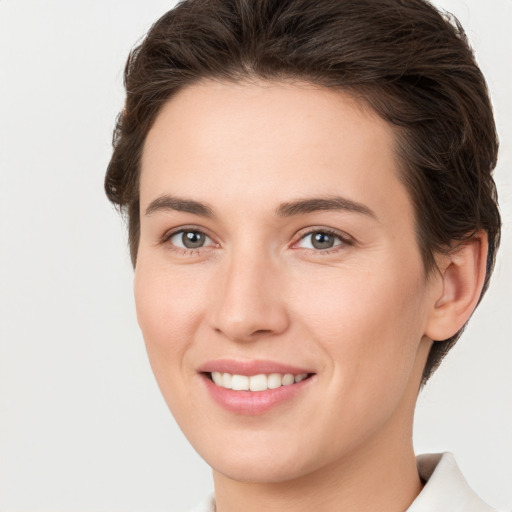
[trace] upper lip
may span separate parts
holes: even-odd
[[[205,363],[198,367],[197,371],[203,373],[219,372],[249,376],[261,374],[269,374],[274,373],[298,375],[308,373],[315,373],[306,368],[268,360],[245,360],[223,359],[217,359]]]

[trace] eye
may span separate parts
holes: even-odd
[[[350,242],[337,234],[326,230],[318,230],[310,232],[303,236],[302,236],[297,245],[299,247],[316,250],[323,250],[330,249],[343,244],[349,244]]]
[[[170,235],[167,239],[170,243],[176,247],[184,249],[197,249],[205,246],[211,243],[212,241],[206,234],[200,231],[196,230],[181,230]]]

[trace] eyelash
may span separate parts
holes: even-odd
[[[196,256],[200,254],[204,249],[208,249],[208,247],[199,247],[194,249],[192,248],[179,247],[169,242],[175,235],[186,233],[188,232],[192,233],[196,233],[204,236],[211,240],[211,238],[205,232],[201,230],[196,228],[191,227],[189,228],[182,228],[165,234],[161,239],[161,243],[168,246],[171,250],[185,256]]]
[[[348,246],[354,245],[354,240],[347,235],[328,228],[313,228],[300,234],[297,241],[293,244],[294,246],[309,236],[320,233],[331,236],[342,242],[332,247],[325,249],[317,249],[303,248],[303,250],[313,253],[323,255],[327,255],[342,250]],[[190,227],[192,228],[183,228],[167,233],[162,237],[161,242],[163,244],[168,245],[171,250],[185,256],[198,256],[203,250],[209,248],[204,246],[196,248],[182,248],[170,243],[171,238],[176,235],[189,232],[203,235],[211,240],[211,239],[203,230]]]
[[[293,244],[294,246],[309,236],[316,234],[322,234],[331,236],[339,240],[340,243],[329,248],[323,249],[318,249],[302,248],[311,253],[322,255],[328,255],[342,250],[348,246],[354,245],[354,240],[347,235],[331,229],[327,228],[313,228],[306,231],[300,234],[298,241]]]

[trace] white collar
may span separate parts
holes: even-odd
[[[426,483],[423,489],[406,512],[496,512],[480,499],[471,489],[456,464],[453,454],[447,452],[442,454],[426,454],[417,456],[417,465],[420,476]],[[213,494],[191,512],[215,512],[215,500]]]
[[[446,452],[441,454],[427,454],[416,456],[417,463],[420,476],[426,483],[422,491],[407,510],[409,512],[496,512],[480,499],[469,486],[457,465],[452,453]]]

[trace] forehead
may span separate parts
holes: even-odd
[[[166,145],[174,140],[177,146],[186,140],[194,145],[194,149],[213,149],[215,145],[219,146],[220,140],[214,140],[215,133],[230,137],[230,141],[243,145],[249,133],[255,144],[265,138],[267,143],[272,139],[280,148],[285,140],[299,150],[297,143],[302,142],[304,151],[310,150],[321,140],[327,143],[357,133],[360,143],[369,143],[372,138],[378,138],[381,146],[391,150],[394,142],[393,128],[381,118],[363,101],[346,92],[299,81],[272,82],[256,79],[252,81],[226,82],[214,80],[204,80],[180,90],[164,104],[147,136],[143,156],[143,164],[150,159],[154,150],[164,141]],[[366,152],[372,151],[368,145]]]
[[[394,148],[394,130],[369,108],[346,93],[301,82],[269,82],[261,81],[234,83],[204,81],[182,89],[164,105],[146,139],[141,165],[141,208],[161,193],[188,195],[193,192],[199,199],[208,202],[217,200],[248,207],[248,199],[273,208],[275,203],[306,194],[327,195],[335,192],[361,202],[370,200],[376,207],[391,200],[407,201],[407,195],[398,177],[398,166]]]

